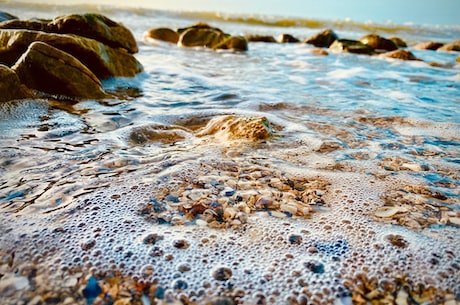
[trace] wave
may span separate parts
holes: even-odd
[[[310,18],[287,17],[253,14],[235,14],[218,12],[188,11],[170,11],[129,6],[129,4],[118,5],[84,4],[61,5],[26,2],[18,2],[14,0],[0,0],[5,11],[11,10],[20,11],[21,7],[27,11],[34,11],[37,15],[42,13],[49,14],[54,11],[91,12],[110,14],[118,14],[122,13],[143,16],[157,16],[161,15],[173,18],[182,18],[193,19],[198,21],[215,22],[223,22],[271,27],[288,28],[299,28],[322,29],[330,28],[334,30],[364,33],[377,33],[383,35],[400,35],[430,38],[436,38],[446,40],[458,39],[460,36],[460,25],[434,25],[400,24],[391,22],[379,23],[370,21],[364,22],[359,22],[351,19],[335,20],[330,20]]]

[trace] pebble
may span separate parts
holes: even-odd
[[[232,274],[232,270],[228,267],[224,266],[218,266],[211,270],[211,276],[216,280],[221,281],[225,281],[231,278]]]

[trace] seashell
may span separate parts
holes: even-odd
[[[375,216],[384,218],[391,217],[400,212],[406,212],[406,209],[399,207],[384,206],[377,209],[375,213]]]
[[[449,223],[457,226],[460,226],[460,217],[449,217]]]

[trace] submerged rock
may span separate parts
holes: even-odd
[[[67,53],[41,42],[35,42],[30,45],[28,49],[21,57],[12,68],[17,74],[22,83],[31,88],[47,93],[79,98],[103,98],[105,95],[100,82],[94,74],[90,70],[74,57]]]
[[[331,45],[335,40],[339,39],[335,32],[334,31],[330,29],[326,29],[312,36],[305,41],[305,43],[315,45],[313,46],[319,47],[323,47],[327,48],[331,46]]]
[[[12,66],[27,49],[29,45],[36,41],[41,41],[63,51],[68,53],[76,58],[85,65],[100,79],[104,79],[112,77],[132,77],[143,70],[142,65],[130,54],[121,50],[112,48],[92,39],[71,35],[48,33],[26,30],[0,30],[0,61]]]
[[[148,39],[149,38],[172,43],[176,44],[179,40],[179,33],[171,29],[167,28],[155,28],[145,32],[144,35],[144,39]]]
[[[283,43],[295,43],[300,42],[300,40],[293,36],[289,34],[281,34],[278,38],[278,42]]]
[[[244,37],[240,36],[232,36],[228,37],[222,42],[218,45],[217,44],[216,49],[231,49],[237,51],[247,51],[248,49],[248,43],[246,39]]]
[[[370,55],[373,53],[373,49],[369,46],[359,41],[346,39],[341,39],[334,41],[334,43],[328,48],[332,51],[340,53],[350,53],[363,54]]]
[[[392,51],[398,49],[398,48],[394,42],[379,35],[375,34],[370,34],[360,38],[359,41],[369,46],[379,53],[380,50],[385,51]]]
[[[413,53],[408,50],[403,50],[399,49],[393,51],[380,54],[381,57],[398,59],[403,60],[418,60]]]
[[[0,102],[4,102],[17,99],[22,99],[27,98],[32,96],[31,92],[23,85],[22,85],[18,76],[15,71],[4,65],[0,65]]]
[[[456,40],[446,44],[441,47],[436,50],[438,51],[444,52],[455,51],[460,52],[460,40]]]
[[[220,116],[213,119],[196,135],[201,136],[212,135],[221,140],[242,140],[259,141],[268,139],[272,134],[272,130],[269,121],[264,117],[242,117],[231,115],[227,115],[223,116]]]
[[[419,50],[436,50],[443,46],[444,44],[439,42],[429,41],[427,42],[422,42],[417,44],[413,46],[414,49]]]

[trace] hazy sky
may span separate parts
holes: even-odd
[[[124,5],[172,10],[212,11],[232,13],[267,14],[272,15],[327,19],[343,19],[348,18],[358,21],[366,21],[385,22],[390,20],[397,23],[411,22],[420,24],[460,25],[460,0],[371,0],[367,1],[361,0],[19,0],[23,2],[71,4],[79,3]],[[13,2],[18,0],[10,0]]]

